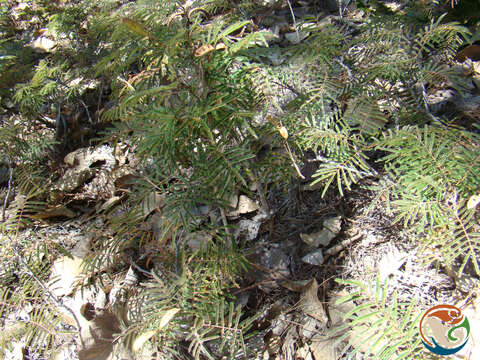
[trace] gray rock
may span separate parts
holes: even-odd
[[[331,231],[333,233],[338,234],[341,230],[341,216],[338,216],[334,217],[328,218],[323,221],[323,226],[327,229]]]
[[[301,238],[303,242],[312,247],[318,247],[321,245],[325,247],[329,244],[332,239],[336,237],[337,233],[333,232],[326,228],[325,228],[320,231],[316,233],[308,234],[300,234],[300,238]]]
[[[320,265],[323,263],[324,259],[323,254],[321,249],[318,249],[302,257],[302,261],[309,264],[314,265]]]
[[[243,240],[250,241],[256,238],[258,235],[261,223],[256,221],[250,220],[246,219],[248,220],[240,220],[238,227],[234,233],[234,237],[238,240]]]

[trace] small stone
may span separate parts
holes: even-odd
[[[244,195],[241,195],[239,199],[238,208],[238,213],[243,214],[255,211],[259,209],[259,207],[257,203],[253,200]]]
[[[249,241],[254,240],[258,235],[261,223],[256,221],[250,220],[240,220],[240,221],[234,235],[236,239],[243,238],[239,240],[243,240]]]
[[[338,216],[334,217],[328,218],[323,221],[323,225],[326,229],[330,230],[333,233],[337,234],[340,232],[341,228],[341,216]]]
[[[309,264],[314,265],[320,265],[322,264],[324,260],[322,250],[320,249],[318,249],[302,257],[302,261]]]
[[[457,97],[453,90],[437,90],[436,92],[427,96],[427,101],[430,108],[433,114],[438,115],[448,110],[449,107],[454,107]]]
[[[231,212],[227,213],[227,216],[234,217],[239,215],[246,214],[252,212],[257,211],[259,208],[258,204],[253,200],[242,194],[239,198],[237,208],[236,210]]]

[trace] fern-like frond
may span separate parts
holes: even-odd
[[[418,334],[418,322],[421,315],[420,310],[414,299],[409,303],[402,303],[398,301],[396,292],[388,287],[387,281],[382,284],[377,276],[374,284],[351,280],[345,280],[337,279],[336,281],[349,287],[349,295],[341,299],[337,303],[342,303],[355,300],[356,306],[343,316],[347,323],[338,328],[332,329],[332,333],[345,333],[338,340],[349,338],[348,344],[343,352],[347,351],[349,346],[353,346],[354,350],[348,354],[350,358],[361,349],[374,359],[416,359],[427,358],[420,338]],[[363,344],[370,344],[367,349]]]
[[[444,207],[452,189],[457,189],[466,196],[472,195],[480,185],[480,159],[478,155],[476,135],[459,130],[450,129],[446,131],[442,128],[431,126],[421,127],[406,127],[393,132],[388,130],[377,143],[377,148],[386,151],[387,155],[381,160],[386,162],[386,168],[394,182],[397,182],[398,198],[394,203],[398,204],[399,219],[403,219],[405,225],[410,224],[417,219],[421,219],[418,227],[431,226],[447,221],[444,215]]]
[[[448,218],[448,222],[437,226],[428,232],[424,240],[425,246],[434,247],[438,248],[441,255],[447,266],[451,266],[454,264],[460,264],[458,271],[458,276],[461,276],[466,266],[470,264],[473,268],[476,274],[480,276],[480,230],[478,226],[479,221],[478,216],[478,212],[474,209],[470,209],[465,205],[465,201],[460,201],[460,203],[456,204],[445,210],[442,218]],[[425,261],[426,265],[436,259],[426,257]]]

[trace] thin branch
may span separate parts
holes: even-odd
[[[291,151],[287,141],[284,141],[284,144],[287,150],[293,165],[296,171],[300,178],[305,179],[305,175],[304,177],[294,159]]]
[[[347,72],[350,79],[352,79],[354,78],[353,74],[351,70],[348,66],[344,64],[344,55],[343,55],[339,58],[335,58],[335,61],[341,65]]]
[[[87,106],[86,105],[83,100],[79,99],[80,103],[82,104],[86,111],[87,116],[89,120],[90,124],[93,124],[92,119],[90,115],[90,113]]]
[[[11,183],[13,171],[10,163],[8,163],[9,173],[8,186],[6,195],[3,202],[2,215],[2,222],[5,222],[5,215],[8,199],[10,195],[11,187]]]
[[[296,19],[293,10],[290,0],[287,0],[288,5],[291,13],[295,30],[297,37],[297,41],[300,42],[300,37],[297,26],[296,21]]]

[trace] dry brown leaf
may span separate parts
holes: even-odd
[[[300,304],[300,308],[305,314],[314,318],[324,324],[326,324],[328,320],[324,309],[322,304],[319,300],[317,294],[319,285],[314,277],[305,287],[301,295]]]
[[[327,337],[319,336],[312,339],[312,344],[310,345],[310,349],[313,354],[313,358],[316,360],[335,360],[339,358],[336,350],[335,345],[336,339],[330,339]]]
[[[285,280],[280,282],[280,285],[291,291],[297,292],[301,293],[300,292],[304,291],[305,287],[308,285],[310,285],[310,281],[306,280],[299,280],[295,281],[289,280]]]
[[[462,62],[466,61],[467,57],[473,61],[480,61],[480,45],[469,45],[462,50],[456,55],[455,59],[461,62]]]
[[[215,46],[215,47],[209,44],[205,44],[195,50],[194,54],[196,57],[200,57],[205,55],[211,52],[218,50],[226,49],[227,48],[225,44],[224,43],[220,43]]]
[[[282,137],[286,140],[287,138],[288,140],[288,133],[287,129],[283,126],[279,127],[277,129]]]
[[[194,56],[199,57],[203,56],[215,50],[215,49],[212,45],[208,44],[204,44],[199,48],[195,50],[194,55]]]
[[[96,314],[92,321],[88,322],[88,326],[83,326],[82,329],[81,334],[85,344],[85,347],[78,352],[78,356],[79,360],[107,360],[112,352],[113,348],[114,335],[120,333],[121,331],[118,319],[114,314],[108,311],[103,311],[102,313]]]
[[[168,310],[167,310],[160,320],[159,326],[157,330],[153,330],[147,331],[138,336],[133,343],[132,348],[133,352],[139,352],[145,343],[150,339],[157,333],[161,331],[173,318],[180,310],[179,308],[173,308]]]

